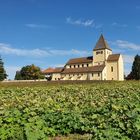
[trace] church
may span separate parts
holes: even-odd
[[[52,81],[63,80],[114,80],[123,81],[124,79],[124,73],[123,58],[121,54],[113,54],[111,49],[104,38],[104,37],[101,33],[101,35],[94,48],[92,52],[93,52],[93,56],[90,56],[78,58],[73,58],[69,60],[68,61],[65,65],[64,67],[58,68],[49,68],[43,71],[44,75],[45,73],[46,79],[50,76]]]

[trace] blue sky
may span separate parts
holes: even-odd
[[[26,65],[34,64],[44,69],[50,66],[52,67],[63,66],[67,62],[69,58],[77,57],[88,56],[92,55],[92,51],[102,31],[105,38],[112,49],[114,53],[122,53],[124,57],[125,65],[125,73],[127,74],[130,72],[133,58],[136,54],[140,54],[140,1],[138,0],[79,0],[0,0],[0,53],[4,62],[6,70],[9,76],[8,78],[13,79],[16,71],[17,70]]]

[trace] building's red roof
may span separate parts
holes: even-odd
[[[91,56],[87,57],[75,58],[71,59],[66,63],[70,65],[71,64],[76,64],[87,63],[91,63],[93,61],[93,57]]]
[[[95,50],[107,49],[111,50],[111,49],[105,40],[103,35],[101,33],[101,35],[97,43],[96,44],[95,48],[92,50],[96,51]]]
[[[118,61],[118,60],[120,56],[120,54],[111,54],[110,56],[109,54],[107,61]]]
[[[53,73],[61,73],[62,72],[64,68],[62,67],[58,67],[54,69]]]
[[[43,71],[42,72],[42,73],[47,74],[57,73],[61,73],[63,69],[62,67],[59,67],[55,68],[49,68]]]
[[[47,74],[52,73],[54,72],[54,68],[47,68],[46,70],[42,71],[42,73],[46,74],[49,73]]]
[[[103,70],[105,66],[106,65],[97,65],[99,66],[86,67],[74,68],[70,68],[64,69],[64,72],[63,70],[62,74],[75,73],[84,73],[95,72],[99,72],[103,71]]]

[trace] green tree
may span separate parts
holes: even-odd
[[[22,77],[20,71],[16,71],[15,80],[22,80]]]
[[[44,79],[45,78],[41,71],[41,69],[33,64],[32,65],[28,65],[23,67],[22,68],[21,70],[16,72],[15,79],[18,80],[29,80]]]
[[[138,55],[136,55],[134,59],[133,65],[132,66],[132,70],[129,75],[128,75],[126,79],[131,79],[140,80],[140,56]]]
[[[134,79],[136,80],[140,80],[140,56],[138,55],[136,55],[133,63],[132,70],[132,74]]]
[[[7,78],[7,76],[6,72],[4,68],[4,64],[1,57],[0,58],[0,81],[2,81]]]

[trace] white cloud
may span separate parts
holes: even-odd
[[[128,49],[138,51],[140,50],[140,45],[138,45],[134,43],[126,41],[121,40],[117,40],[114,42],[109,42],[113,45],[115,45],[123,49]]]
[[[33,28],[44,28],[42,29],[46,28],[49,28],[50,26],[42,24],[36,24],[30,23],[32,24],[25,24],[26,27]]]
[[[45,56],[49,55],[48,52],[47,52],[44,50],[38,49],[34,49],[30,50],[24,49],[12,48],[11,45],[3,43],[0,43],[0,53],[6,54],[10,54],[20,56],[39,56],[39,57],[41,56]]]
[[[70,49],[72,50],[65,50],[49,49],[48,50],[42,49],[38,49],[38,48],[30,50],[28,49],[20,49],[11,47],[11,45],[3,43],[0,43],[0,53],[8,55],[24,56],[29,57],[41,57],[56,56],[74,55],[79,56],[90,55],[90,52],[82,50]]]
[[[128,25],[126,24],[121,24],[119,23],[115,22],[111,24],[113,25],[111,26],[123,28],[128,27]]]
[[[86,27],[95,27],[95,24],[94,19],[90,19],[84,20],[80,19],[74,20],[70,17],[68,17],[67,19],[66,17],[66,22],[69,24],[78,25]]]
[[[64,64],[56,64],[51,67],[64,67],[66,65]]]
[[[97,29],[101,29],[103,26],[103,24],[96,24],[94,20],[95,19],[85,19],[87,20],[83,19],[77,19],[75,20],[70,17],[68,17],[67,19],[66,17],[66,22],[69,24],[75,25],[79,26],[90,27]]]
[[[89,55],[89,52],[88,51],[78,50],[74,49],[70,49],[72,50],[48,50],[48,52],[52,55],[76,55],[80,56],[85,55]]]
[[[57,64],[56,67],[64,67],[66,65],[64,64]]]
[[[97,29],[101,29],[103,26],[103,24],[98,24],[100,25],[95,25],[96,30]]]
[[[123,55],[124,59],[124,63],[128,63],[132,64],[134,60],[134,57],[136,56],[130,55]]]

